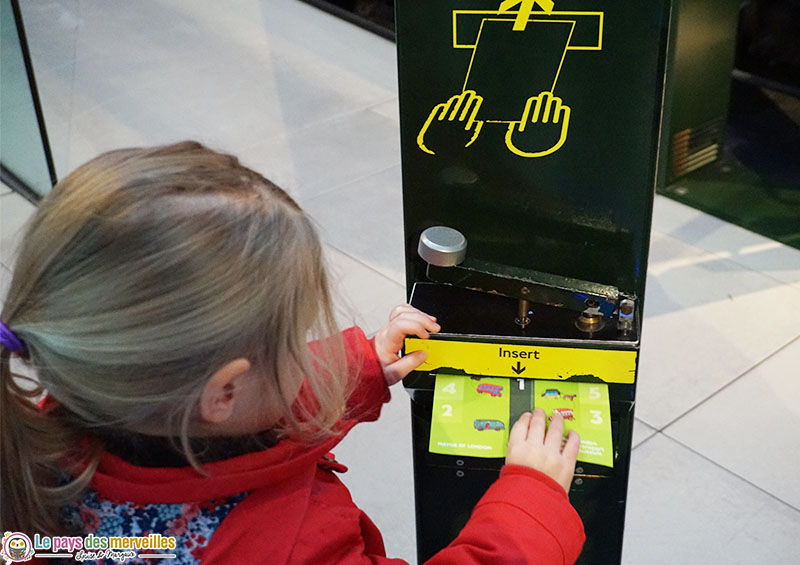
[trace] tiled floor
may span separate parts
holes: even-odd
[[[103,150],[123,146],[161,143],[192,137],[233,153],[289,190],[316,218],[325,237],[341,303],[340,317],[375,332],[393,304],[404,300],[395,45],[294,0],[166,1],[37,0],[21,2],[59,176]],[[800,252],[660,197],[656,198],[642,350],[624,558],[626,564],[725,563],[788,563],[800,556],[800,483],[793,479],[800,452]],[[408,402],[399,386],[381,421],[355,430],[336,453],[351,469],[345,478],[356,500],[383,530],[389,554],[414,561],[413,494]],[[13,240],[34,207],[4,188],[0,192],[2,231],[0,242],[0,291],[9,285]]]

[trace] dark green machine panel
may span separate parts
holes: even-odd
[[[722,155],[736,45],[736,35],[740,4],[739,0],[675,0],[674,5],[669,79],[666,85],[664,130],[669,144],[668,159],[663,159],[661,187],[694,170],[714,161]]]
[[[481,0],[396,0],[407,287],[410,303],[437,316],[443,331],[434,339],[638,351],[654,191],[656,183],[670,13],[670,1],[554,0],[493,1]],[[418,556],[422,562],[454,538],[483,492],[497,476],[502,460],[431,454],[428,450],[433,396],[433,374],[418,370],[404,381],[412,402]],[[585,525],[588,539],[579,563],[619,563],[621,554],[636,386],[633,382],[608,384],[615,467],[601,471],[579,466],[570,497]],[[432,225],[457,229],[467,240],[466,260],[457,266],[427,264],[417,253],[420,234]],[[576,324],[575,297],[583,301],[582,289],[612,289],[611,308],[602,331],[587,333]],[[550,281],[574,294],[562,300],[541,289]],[[623,328],[621,312],[626,299],[634,304],[633,325]],[[527,306],[529,291],[532,324],[520,326],[515,316]],[[576,374],[572,379],[592,379],[593,375]]]
[[[397,14],[404,197],[409,291],[413,282],[425,279],[423,265],[416,256],[416,239],[424,228],[440,223],[466,234],[473,258],[618,286],[622,291],[642,297],[655,175],[665,49],[669,17],[667,1],[618,2],[590,0],[558,0],[549,15],[540,8],[548,2],[506,2],[507,10],[500,11],[501,3],[482,0],[425,1],[397,0]],[[531,5],[527,25],[518,23],[520,8]],[[544,109],[549,96],[551,115],[545,124]]]

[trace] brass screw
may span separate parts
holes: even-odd
[[[515,319],[515,323],[522,328],[526,327],[531,323],[531,319],[529,313],[530,304],[529,301],[523,299],[519,300],[517,317]]]

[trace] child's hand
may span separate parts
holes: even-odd
[[[417,351],[400,358],[399,353],[403,346],[405,337],[412,335],[424,339],[428,338],[430,333],[437,333],[441,327],[436,323],[436,318],[428,315],[409,305],[405,304],[395,307],[390,314],[389,322],[378,331],[375,337],[375,346],[387,384],[390,386],[401,380],[426,360],[426,353],[422,351]]]
[[[546,418],[544,410],[536,409],[533,414],[529,413],[523,414],[510,430],[506,463],[527,466],[542,472],[555,480],[568,492],[572,481],[580,442],[579,434],[572,429],[569,433],[562,451],[563,425],[563,415],[554,413],[545,436]]]

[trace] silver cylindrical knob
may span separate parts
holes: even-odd
[[[452,228],[441,226],[434,226],[423,231],[419,239],[418,254],[429,264],[442,267],[448,267],[458,265],[465,259],[467,242],[463,234]]]

